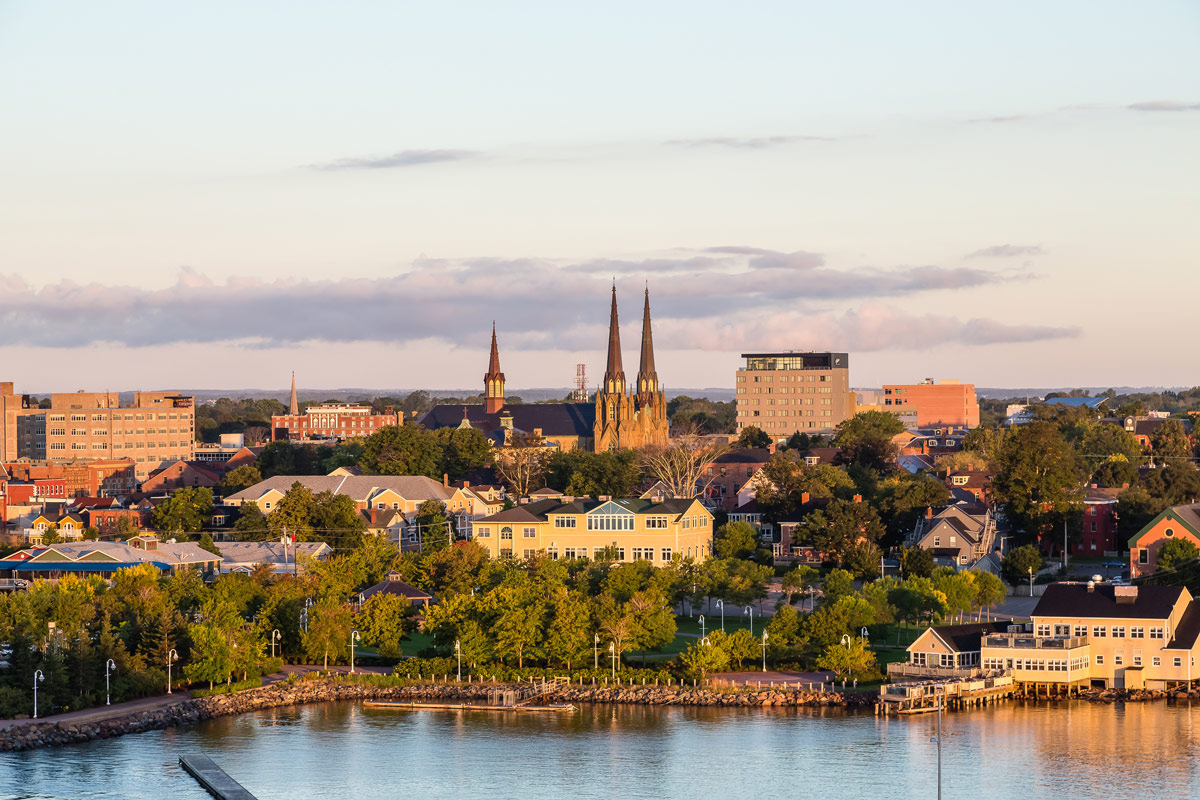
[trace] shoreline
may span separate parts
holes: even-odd
[[[0,729],[0,752],[14,752],[66,745],[200,723],[212,719],[276,708],[345,701],[386,700],[416,702],[487,702],[489,691],[518,684],[424,684],[381,686],[365,681],[327,678],[276,683],[232,694],[187,699],[172,705],[91,722],[29,722]],[[778,688],[716,690],[708,688],[647,686],[613,686],[605,687],[557,687],[546,693],[542,700],[555,703],[730,708],[839,708],[850,711],[874,708],[878,697],[875,691],[847,692]],[[1200,700],[1200,689],[1189,692],[1099,691],[1078,698],[1094,703]]]

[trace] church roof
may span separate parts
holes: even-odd
[[[450,427],[458,427],[465,417],[472,426],[487,434],[501,429],[500,419],[501,415],[511,415],[515,429],[531,433],[536,429],[541,429],[543,436],[573,436],[588,438],[594,436],[595,406],[590,403],[574,403],[505,405],[499,412],[488,414],[484,405],[438,405],[431,408],[420,420],[420,424],[431,430]]]
[[[624,384],[624,375],[620,342],[615,284],[612,290],[609,337],[606,369],[604,375],[604,384],[607,388],[610,381],[619,381]]]

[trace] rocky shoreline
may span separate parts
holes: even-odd
[[[36,722],[0,729],[0,751],[19,751],[78,743],[198,723],[209,719],[274,708],[335,701],[386,700],[425,702],[486,702],[494,684],[428,684],[397,686],[379,686],[366,682],[324,679],[282,682],[233,694],[189,699],[168,707],[98,721],[74,723]],[[651,686],[563,687],[548,692],[540,702],[550,703],[728,707],[834,707],[850,709],[873,707],[877,700],[876,692],[827,692],[782,688],[751,688],[721,691],[704,688]],[[1142,702],[1161,700],[1200,700],[1200,689],[1188,691],[1135,691],[1109,690],[1084,693],[1081,698],[1097,703]]]
[[[0,730],[0,751],[17,751],[78,743],[193,724],[210,719],[272,708],[345,700],[390,700],[424,702],[487,702],[489,691],[499,687],[489,684],[459,685],[433,684],[389,687],[335,679],[283,682],[234,694],[190,699],[168,707],[93,722],[65,723],[48,722],[23,724]],[[875,694],[809,691],[796,689],[756,689],[732,691],[715,691],[703,688],[675,687],[612,686],[608,687],[560,687],[544,695],[541,702],[724,707],[791,707],[814,706],[864,708],[874,704]]]

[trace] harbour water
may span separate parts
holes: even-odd
[[[209,796],[178,766],[179,755],[203,751],[261,800],[403,798],[412,800],[649,798],[935,798],[937,757],[934,715],[886,719],[831,710],[732,710],[647,707],[586,707],[573,714],[517,714],[444,711],[379,711],[347,703],[288,708],[211,721],[198,726],[23,753],[0,754],[0,798],[102,798],[200,800]],[[1014,703],[943,716],[943,797],[948,798],[1020,798],[1024,800],[1063,800],[1067,798],[1200,798],[1200,707],[1154,703],[1107,706],[1074,701],[1055,705]]]

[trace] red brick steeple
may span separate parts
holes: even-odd
[[[289,415],[294,417],[299,415],[298,402],[295,375],[293,370],[289,407]]]
[[[495,323],[493,322],[489,368],[484,377],[485,389],[485,411],[489,414],[497,413],[505,405],[505,395],[504,390],[505,378],[500,369]]]

